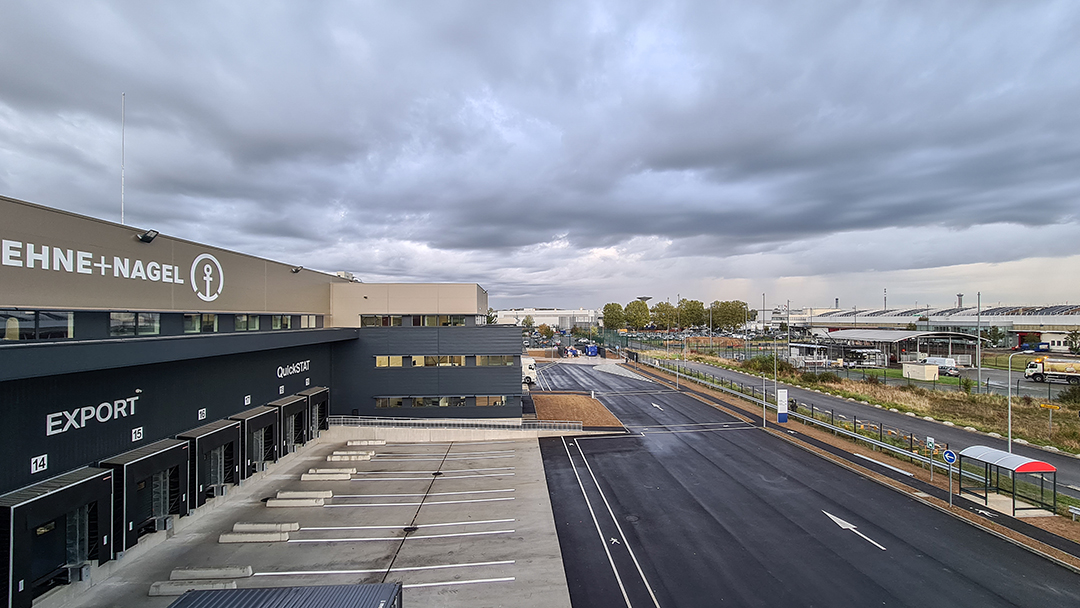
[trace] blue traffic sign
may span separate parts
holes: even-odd
[[[956,462],[957,458],[956,454],[951,450],[945,450],[942,455],[943,460],[948,464],[952,464]]]

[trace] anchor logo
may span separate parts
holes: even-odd
[[[217,299],[223,289],[223,272],[221,264],[213,255],[205,253],[195,258],[192,264],[190,274],[190,283],[196,295],[203,301],[210,302]]]

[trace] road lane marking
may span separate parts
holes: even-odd
[[[845,530],[850,530],[885,552],[886,548],[868,537],[862,533],[858,531],[856,526],[823,510],[821,511],[841,528]]]
[[[664,411],[662,407],[659,405],[655,403],[652,403],[652,406],[656,408],[661,411]]]
[[[347,575],[381,573],[387,572],[385,568],[375,569],[333,570],[286,571],[255,572],[252,576],[299,576],[322,575]],[[404,572],[458,568],[509,565],[514,565],[516,560],[501,560],[499,561],[436,565],[412,567],[399,567],[391,568],[389,572]]]
[[[617,518],[614,513],[592,469],[580,446],[576,446],[602,499],[617,530],[622,538],[626,537]],[[652,588],[644,574],[635,554],[628,543],[625,547],[631,558],[656,608],[660,608],[658,601]]]
[[[369,507],[409,506],[421,506],[459,504],[510,501],[515,500],[515,497],[504,497],[502,498],[496,498],[476,499],[452,501],[428,501],[412,503],[352,503],[330,504],[324,504],[323,508]]]
[[[583,483],[575,465],[570,451],[564,436],[562,439],[570,463],[586,503],[605,552],[618,584],[627,607],[632,608],[632,607],[620,574],[614,562],[600,526],[590,500],[585,490]]]

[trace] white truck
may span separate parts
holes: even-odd
[[[1024,372],[1024,376],[1036,382],[1040,382],[1058,380],[1067,382],[1074,385],[1080,384],[1080,360],[1063,359],[1037,358],[1029,362]]]
[[[537,382],[536,360],[534,358],[521,356],[522,378],[522,382],[525,384],[532,385]]]

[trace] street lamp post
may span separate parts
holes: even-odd
[[[1011,362],[1012,358],[1018,354],[1033,354],[1034,350],[1026,350],[1012,353],[1008,358],[1008,381],[1009,385],[1008,394],[1008,452],[1012,454],[1012,408],[1011,404],[1012,394],[1012,385],[1011,376],[1012,366]]]
[[[763,395],[762,399],[763,403],[763,429],[766,425],[767,407],[767,396],[766,373],[762,373],[763,389]],[[766,294],[763,292],[762,315],[762,326],[764,331],[764,326],[766,299]]]

